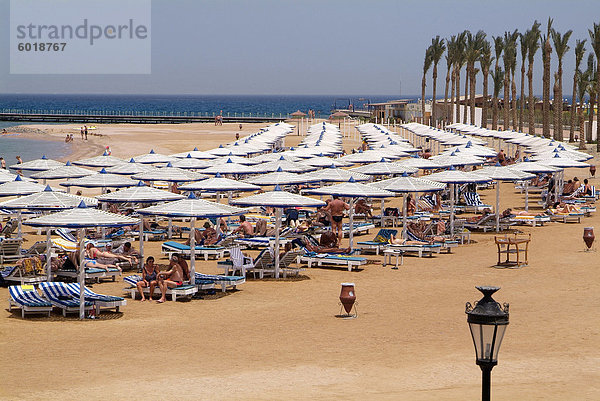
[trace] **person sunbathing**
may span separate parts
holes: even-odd
[[[122,255],[118,255],[111,252],[101,251],[97,248],[91,242],[86,245],[86,248],[84,262],[84,267],[93,267],[102,269],[107,271],[111,268],[116,268],[122,273],[122,269],[118,266],[114,264],[103,264],[98,262],[97,258],[113,258],[121,260],[128,262],[132,264],[133,257]]]
[[[371,219],[372,217],[372,207],[367,204],[365,200],[365,199],[360,198],[355,204],[354,209],[355,214],[364,214],[367,218]]]
[[[251,223],[247,221],[244,215],[241,215],[239,219],[240,219],[240,226],[233,231],[232,234],[239,234],[243,237],[245,238],[249,238],[254,236],[254,230]]]
[[[351,248],[341,248],[337,247],[337,241],[334,243],[328,243],[325,245],[315,245],[310,242],[310,240],[305,237],[301,239],[294,243],[302,242],[302,244],[308,251],[318,253],[322,253],[345,254],[349,254],[352,252]]]
[[[195,244],[197,245],[208,246],[216,244],[218,241],[218,237],[216,231],[208,221],[203,224],[204,230],[195,229]],[[190,245],[190,239],[188,238],[185,242],[186,245]]]
[[[157,265],[154,264],[154,257],[150,256],[146,259],[146,263],[142,269],[142,280],[138,281],[136,285],[138,291],[141,295],[141,300],[142,302],[146,300],[144,293],[143,288],[150,288],[149,296],[149,300],[152,301],[153,296],[155,287],[158,285],[157,276],[160,271]]]
[[[424,241],[410,240],[396,237],[392,234],[390,238],[390,244],[395,245],[426,245],[430,244],[430,242]]]
[[[553,214],[563,214],[576,213],[580,213],[580,211],[576,206],[559,202],[554,203],[554,207],[549,209],[549,211]]]
[[[186,263],[178,254],[174,254],[171,258],[169,268],[169,270],[160,272],[157,275],[158,284],[162,294],[161,298],[156,302],[163,303],[166,301],[166,294],[168,289],[177,287],[183,285],[184,280],[189,279],[189,271]]]

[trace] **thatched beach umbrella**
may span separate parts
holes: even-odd
[[[108,152],[104,152],[102,155],[94,157],[81,160],[71,162],[76,165],[80,165],[84,166],[102,168],[111,167],[120,164],[125,163],[125,160],[120,159],[110,155]]]
[[[40,171],[44,171],[63,166],[63,163],[55,160],[49,159],[44,155],[39,159],[37,159],[18,164],[11,165],[9,168],[17,170]]]

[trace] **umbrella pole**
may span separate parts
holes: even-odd
[[[140,269],[143,265],[144,261],[144,220],[143,216],[140,217],[139,230],[140,236],[139,240],[140,244],[139,243],[140,249],[140,259],[139,264],[140,262]]]
[[[85,242],[85,238],[82,227],[77,230],[77,237],[79,244],[79,259],[78,257],[79,265],[79,276],[80,294],[79,298],[80,306],[80,312],[79,316],[81,320],[85,318],[85,299],[84,295],[85,281],[85,277],[84,254],[85,250],[84,246]]]
[[[381,227],[384,228],[384,216],[385,204],[385,200],[383,197],[381,200],[381,204],[380,208],[381,212]]]
[[[355,198],[351,198],[350,200],[349,207],[349,230],[350,228],[349,235],[349,246],[351,251],[352,251],[353,245],[353,233],[354,229],[353,224],[353,220],[354,206]],[[342,228],[342,239],[343,237],[343,226]],[[340,238],[340,242],[341,244],[341,240]]]
[[[525,180],[525,211],[528,211],[528,200],[529,196],[528,189],[529,180]]]
[[[193,286],[195,283],[195,244],[195,222],[196,218],[192,217],[190,221],[190,246],[191,250],[190,259],[190,281]]]
[[[17,213],[18,223],[18,237],[21,238],[22,238],[22,211],[19,209]]]
[[[280,269],[279,271],[280,263],[279,257],[280,235],[280,231],[282,215],[282,208],[276,208],[276,213],[275,232],[276,230],[274,256],[273,254],[275,265],[275,278],[278,279],[280,275]]]
[[[171,239],[172,237],[172,219],[170,216],[168,219],[168,238]]]
[[[48,227],[46,230],[46,260],[47,280],[48,282],[52,281],[51,260],[51,229]]]
[[[499,220],[500,218],[499,207],[500,189],[500,185],[501,181],[497,180],[499,181],[496,181],[496,232],[499,232],[500,230]]]
[[[450,223],[450,227],[451,235],[455,234],[454,233],[454,222],[455,202],[455,193],[454,195],[455,189],[455,185],[453,182],[451,185],[451,208]]]
[[[403,225],[402,236],[405,240],[407,237],[407,206],[408,208],[407,201],[407,193],[403,193]]]

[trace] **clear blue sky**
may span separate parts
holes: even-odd
[[[9,0],[0,0],[0,93],[135,93],[208,94],[337,94],[359,95],[366,94],[398,95],[401,89],[403,95],[419,94],[424,51],[435,35],[447,37],[465,29],[475,32],[482,28],[490,37],[513,29],[526,30],[536,18],[545,25],[549,16],[554,18],[554,27],[562,32],[572,28],[571,50],[565,58],[564,92],[571,93],[575,39],[588,37],[587,29],[600,20],[599,0],[565,1],[552,0],[456,1],[441,0],[419,1],[354,0],[312,1],[259,0],[253,1],[152,0],[152,74],[146,75],[9,75]],[[443,92],[444,65],[440,67],[438,93]],[[541,73],[537,73],[535,93],[541,93]],[[541,69],[541,55],[537,55],[536,64]]]

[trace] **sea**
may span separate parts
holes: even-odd
[[[393,96],[371,95],[359,96],[337,95],[132,95],[30,94],[0,94],[0,111],[27,112],[74,113],[96,113],[168,114],[191,113],[211,115],[221,113],[225,115],[243,114],[286,115],[297,110],[306,112],[310,109],[315,111],[317,117],[327,117],[334,108],[346,108],[351,104],[356,108],[364,108],[367,104],[387,101],[395,99],[417,99],[417,96]],[[4,135],[0,137],[0,155],[6,159],[8,164],[12,164],[18,154],[25,161],[36,159],[44,154],[49,158],[63,158],[69,151],[69,145],[60,142],[40,141]],[[0,130],[5,129],[10,133],[10,127],[20,123],[0,121]]]

